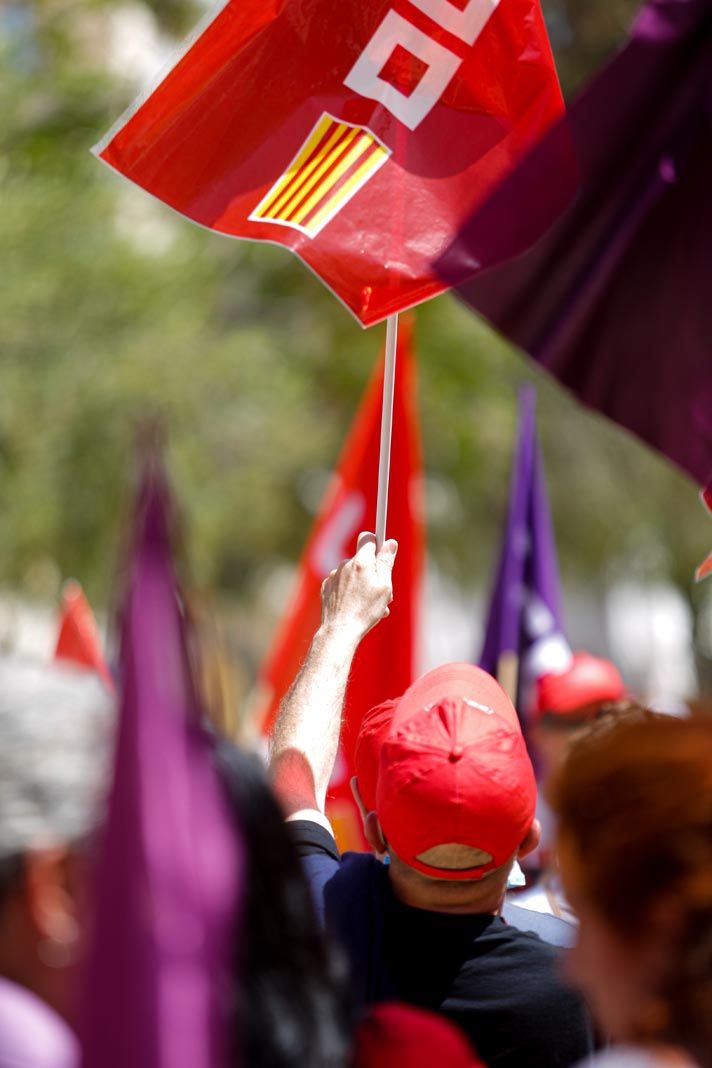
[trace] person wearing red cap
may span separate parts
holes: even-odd
[[[603,717],[613,725],[639,715],[639,708],[628,696],[624,683],[616,667],[608,660],[581,651],[574,654],[566,670],[542,675],[537,679],[530,736],[539,759],[541,779],[545,783],[562,765],[574,740]],[[536,813],[542,826],[542,839],[539,849],[529,857],[526,865],[527,889],[512,894],[512,899],[519,907],[541,914],[551,914],[573,925],[578,923],[563,890],[554,849],[556,832],[555,821],[545,798],[540,794]]]
[[[369,819],[369,813],[375,813],[377,808],[377,791],[381,749],[389,734],[398,700],[388,700],[370,710],[363,719],[355,747],[354,760],[355,775],[351,782],[351,787],[363,821],[364,833],[371,841],[374,854],[381,860],[386,860],[388,856],[377,836],[373,834],[374,827],[373,818]],[[508,923],[526,930],[533,930],[545,941],[553,945],[568,948],[572,946],[575,934],[568,923],[551,909],[534,909],[528,904],[524,912],[517,892],[506,898],[501,914]],[[519,864],[514,864],[507,888],[520,886],[523,878]],[[472,670],[469,665],[459,665],[465,678],[471,678]]]
[[[542,772],[546,778],[557,769],[568,749],[572,733],[601,714],[610,705],[627,699],[627,691],[619,672],[611,662],[584,652],[578,652],[573,655],[570,665],[564,672],[546,674],[537,679],[532,738],[543,765]]]
[[[500,915],[509,872],[515,860],[537,846],[536,783],[515,710],[495,680],[474,665],[448,664],[418,679],[380,718],[392,718],[384,736],[377,728],[378,772],[361,785],[369,842],[389,858],[386,865],[370,854],[340,854],[324,812],[326,792],[337,752],[344,696],[352,659],[363,636],[387,614],[392,594],[391,576],[397,545],[388,541],[378,553],[373,535],[361,535],[355,557],[342,563],[323,584],[322,621],[300,673],[282,705],[273,736],[271,763],[273,780],[294,833],[320,914],[345,948],[351,967],[354,994],[363,1005],[395,998],[442,1013],[462,1027],[485,1064],[499,1068],[563,1068],[585,1057],[591,1050],[590,1026],[583,1003],[559,976],[556,951],[533,934],[507,924]],[[368,745],[368,728],[360,741]]]

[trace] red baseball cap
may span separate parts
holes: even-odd
[[[490,675],[470,664],[447,664],[423,676],[411,686],[395,705],[392,725],[382,741],[376,795],[376,809],[383,832],[390,846],[405,863],[428,876],[456,880],[480,878],[512,858],[533,823],[536,801],[536,782],[514,707],[497,682]],[[448,847],[444,858],[441,847]]]
[[[375,811],[377,802],[377,784],[381,747],[392,723],[395,709],[398,703],[397,699],[392,699],[372,708],[363,719],[359,732],[354,753],[354,769],[358,782],[359,794],[367,811]]]
[[[626,688],[616,667],[609,661],[584,652],[577,652],[573,657],[570,667],[564,672],[557,674],[552,673],[541,676],[537,681],[536,716],[540,717],[546,714],[566,716],[571,715],[601,703],[622,700],[626,695]]]
[[[451,695],[460,695],[467,698],[476,686],[484,694],[484,688],[490,687],[494,695],[500,688],[493,678],[467,663],[452,663],[441,666],[418,679],[401,698],[390,699],[374,707],[365,715],[360,728],[354,754],[354,770],[358,781],[359,793],[367,811],[375,811],[377,802],[377,787],[381,748],[393,722],[396,709],[400,709],[399,716],[403,718],[433,702],[439,694],[446,691]],[[513,722],[517,722],[516,713],[510,703],[507,712],[513,717]]]
[[[483,1064],[476,1056],[463,1031],[451,1022],[436,1014],[395,1002],[373,1006],[355,1031],[354,1068],[396,1068],[405,1064],[410,1068],[432,1068],[432,1064],[445,1064],[450,1068],[483,1068]]]

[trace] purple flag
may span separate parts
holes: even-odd
[[[519,431],[511,478],[509,508],[496,579],[490,602],[484,644],[479,662],[481,667],[498,677],[513,698],[524,727],[528,716],[532,685],[541,674],[566,670],[572,654],[564,637],[557,557],[541,457],[536,434],[534,388],[526,387],[521,391],[519,409]]]
[[[122,620],[120,663],[121,704],[113,784],[98,865],[96,925],[88,963],[88,984],[83,1016],[83,1068],[220,1068],[233,1063],[228,1001],[240,891],[241,849],[213,763],[210,739],[201,725],[187,662],[183,619],[171,556],[168,493],[161,474],[151,464],[139,498],[138,519]]]
[[[448,284],[460,284],[460,295],[586,403],[628,428],[704,485],[712,478],[712,56],[712,0],[651,0],[640,12],[626,46],[592,82],[562,120],[464,228],[437,267]],[[541,241],[519,258],[471,279],[497,232],[511,233],[512,249],[532,218],[555,209],[560,190],[556,162],[569,139],[579,160],[580,192]]]

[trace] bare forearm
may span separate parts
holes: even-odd
[[[350,669],[360,636],[354,629],[323,624],[316,633],[300,672],[282,702],[274,730],[270,760],[270,768],[276,790],[288,814],[302,809],[313,808],[324,810],[327,789],[337,755],[345,695]]]
[[[388,540],[376,554],[374,535],[363,532],[359,537],[355,557],[341,563],[325,580],[322,586],[322,620],[301,670],[282,703],[274,730],[270,766],[273,783],[288,816],[305,808],[324,811],[327,790],[337,755],[346,687],[354,655],[361,640],[389,611],[388,606],[392,598],[392,570],[397,548],[396,542]]]

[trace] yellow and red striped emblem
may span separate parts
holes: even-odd
[[[381,167],[391,155],[390,150],[366,128],[344,122],[324,113],[289,166],[249,216],[250,221],[272,223],[296,228],[311,238],[315,237]]]

